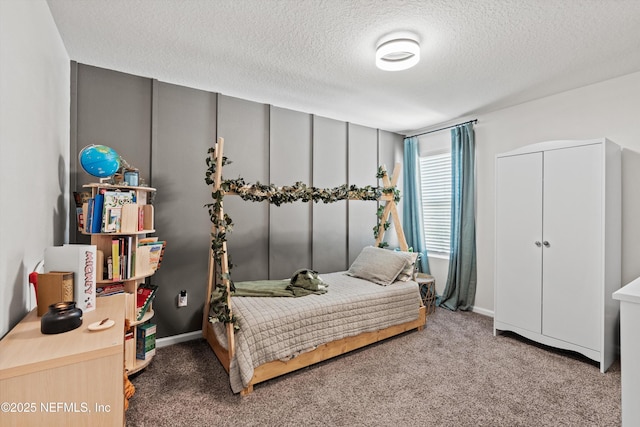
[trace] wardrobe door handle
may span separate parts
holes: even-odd
[[[536,241],[535,244],[537,247],[541,247],[542,245],[543,244],[539,241]]]
[[[550,248],[550,243],[547,241],[543,241],[543,245],[548,248],[549,246]]]

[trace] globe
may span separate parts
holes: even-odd
[[[84,171],[93,176],[100,178],[110,177],[116,173],[120,168],[120,157],[114,149],[103,145],[89,145],[82,149],[79,155],[79,162]]]

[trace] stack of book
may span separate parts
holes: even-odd
[[[102,284],[96,287],[96,297],[102,297],[122,293],[124,292],[124,285],[121,281],[120,283]]]
[[[114,191],[101,189],[96,195],[82,204],[82,213],[78,214],[79,222],[81,217],[85,233],[132,233],[145,230],[153,230],[154,226],[153,219],[153,205],[145,204],[141,205],[137,204],[135,191]]]
[[[127,280],[136,276],[140,277],[152,275],[160,266],[166,245],[166,241],[158,241],[157,237],[140,239],[136,248],[134,248],[133,236],[120,236],[112,238],[111,254],[107,259],[107,279],[116,281],[121,280]]]

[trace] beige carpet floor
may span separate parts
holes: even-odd
[[[161,348],[148,368],[131,378],[137,389],[126,415],[127,426],[415,426],[619,426],[621,422],[620,391],[620,366],[618,361],[603,375],[596,364],[574,353],[554,350],[507,333],[494,337],[492,333],[492,319],[478,314],[437,309],[428,319],[426,330],[409,332],[397,337],[255,386],[252,395],[242,397],[231,392],[226,373],[204,339]]]

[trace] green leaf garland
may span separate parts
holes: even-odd
[[[238,329],[235,317],[231,315],[231,311],[227,304],[227,288],[222,283],[222,279],[229,279],[231,292],[236,291],[230,276],[222,277],[221,270],[221,260],[224,253],[224,244],[227,240],[227,235],[233,230],[233,220],[225,213],[223,219],[218,218],[225,193],[236,193],[243,201],[260,202],[266,201],[276,206],[297,201],[332,203],[343,200],[366,200],[371,201],[378,200],[384,195],[391,195],[397,204],[400,200],[400,192],[395,186],[391,187],[368,186],[362,187],[342,185],[334,188],[318,188],[298,182],[290,186],[277,187],[273,184],[247,183],[240,177],[235,179],[221,179],[220,189],[211,193],[213,202],[204,205],[208,210],[211,222],[214,226],[211,235],[211,247],[217,274],[216,287],[216,292],[212,292],[211,306],[216,316],[209,316],[210,322],[234,323],[234,329]],[[207,185],[214,185],[217,164],[214,160],[215,148],[208,149],[208,155],[205,160],[207,166],[205,181]],[[379,238],[380,224],[384,210],[384,206],[380,206],[376,211],[377,223],[373,229],[375,239]],[[385,177],[388,172],[380,165],[377,171],[376,178],[381,179]],[[233,163],[223,155],[222,166]],[[386,231],[390,226],[390,222],[384,222],[383,227]],[[381,242],[378,246],[383,248],[389,245],[385,242]],[[229,255],[229,271],[232,267]]]

